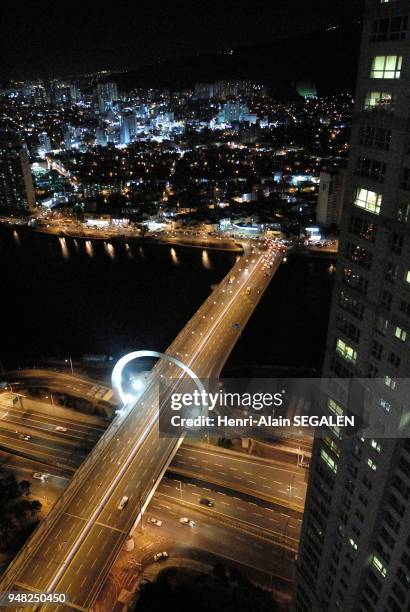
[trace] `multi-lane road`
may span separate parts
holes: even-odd
[[[158,414],[171,410],[166,403],[158,405],[158,382],[161,376],[175,379],[175,389],[186,376],[175,364],[162,361],[154,367],[144,393],[117,417],[79,469],[64,493],[10,566],[0,585],[0,590],[21,589],[34,592],[43,591],[68,593],[69,603],[53,609],[88,609],[98,592],[117,554],[140,513],[148,504],[167,467],[175,454],[183,437],[163,438],[159,435]],[[272,249],[270,253],[253,250],[241,257],[229,273],[196,313],[171,345],[167,352],[182,359],[201,379],[218,376],[230,352],[281,261],[282,255]],[[127,504],[120,510],[120,500],[127,497]]]
[[[37,401],[20,397],[16,405],[9,406],[2,404],[0,395],[0,450],[7,452],[12,452],[23,457],[36,459],[52,466],[64,467],[73,471],[81,464],[89,452],[95,445],[106,429],[95,417],[81,417],[75,420],[68,415],[68,411],[59,407],[53,407]]]
[[[284,506],[280,507],[257,498],[243,495],[235,490],[236,481],[233,477],[229,489],[206,483],[199,483],[177,478],[172,472],[172,465],[169,473],[163,477],[143,517],[143,532],[150,534],[151,544],[144,558],[144,567],[148,567],[153,561],[153,555],[165,547],[171,558],[171,563],[179,563],[186,558],[201,559],[212,565],[212,559],[218,557],[228,562],[237,564],[252,574],[259,583],[269,586],[272,582],[284,592],[288,591],[292,577],[293,559],[297,549],[300,533],[301,515]],[[31,481],[31,494],[48,508],[54,504],[69,482],[69,474],[62,472],[49,474],[45,482],[32,479],[32,472],[44,470],[43,465],[6,455],[0,464],[9,472],[14,474],[18,480],[24,479]],[[179,523],[181,516],[189,516],[196,524],[193,532]],[[255,471],[253,458],[245,456],[245,481],[253,476],[247,476],[248,470]],[[153,517],[162,521],[161,527],[154,526],[150,521]],[[174,459],[174,463],[185,450],[182,445]],[[198,451],[206,457],[208,452],[205,448]],[[204,501],[212,503],[210,508]],[[138,539],[140,531],[135,534]]]
[[[233,482],[235,490],[275,503],[293,508],[302,512],[306,494],[306,470],[300,467],[292,466],[278,462],[275,466],[273,462],[255,457],[242,456],[238,453],[225,452],[211,448],[197,448],[193,446],[183,446],[179,450],[169,469],[174,473],[192,477],[224,487],[231,488]]]

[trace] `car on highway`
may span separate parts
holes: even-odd
[[[124,496],[121,500],[118,505],[118,510],[122,511],[124,509],[128,502],[128,497],[126,496]]]
[[[50,474],[38,472],[33,472],[32,474],[32,478],[43,481],[47,480],[47,479],[49,475]]]
[[[155,525],[159,527],[162,525],[162,521],[154,517],[150,517],[148,520],[149,523]]]
[[[21,440],[29,441],[31,438],[31,436],[27,434],[19,434],[18,437]]]
[[[169,554],[165,551],[161,552],[159,552],[155,554],[153,558],[155,562],[159,562],[158,561],[167,559],[169,556]]]
[[[56,426],[55,429],[55,431],[62,432],[67,432],[67,428],[62,426]]]
[[[211,500],[207,498],[201,498],[200,500],[200,504],[205,505],[209,507],[214,507],[214,502]]]
[[[180,523],[193,528],[196,524],[194,520],[187,518],[189,517],[181,517],[179,523],[180,521]]]

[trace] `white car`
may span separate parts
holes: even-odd
[[[33,472],[31,477],[37,480],[45,481],[48,478],[49,474],[45,473],[37,472]]]
[[[166,551],[162,552],[159,552],[155,554],[153,558],[155,562],[166,559],[170,556],[169,555]]]
[[[124,496],[121,500],[118,505],[118,510],[122,511],[124,509],[128,502],[128,497],[126,496]]]
[[[19,434],[18,438],[21,440],[28,441],[31,439],[31,436],[27,434]]]
[[[150,517],[148,520],[148,522],[159,527],[162,525],[162,521],[153,517]]]
[[[62,432],[67,432],[67,428],[62,426],[56,426],[55,429],[55,431]]]
[[[187,517],[181,517],[179,522],[182,524],[192,527],[195,527],[196,523],[191,519],[190,519]]]

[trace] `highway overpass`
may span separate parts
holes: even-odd
[[[11,371],[4,373],[0,373],[0,384],[13,391],[17,391],[28,388],[43,388],[59,394],[81,399],[100,410],[106,417],[111,418],[116,407],[116,402],[111,388],[108,388],[105,383],[91,380],[87,377],[67,372],[63,372],[41,368],[33,368]]]
[[[183,439],[159,437],[158,420],[159,412],[170,408],[158,404],[158,385],[160,377],[175,378],[177,386],[187,375],[172,363],[161,361],[153,368],[144,393],[116,418],[85,461],[51,511],[10,565],[0,584],[0,592],[13,589],[31,592],[50,592],[67,593],[69,602],[57,607],[41,606],[40,610],[88,610],[97,594],[127,536],[138,521]],[[248,253],[240,257],[232,269],[203,304],[169,347],[166,353],[180,359],[201,378],[218,377],[234,345],[282,260],[282,253],[278,250],[271,253],[271,265],[266,264],[267,252],[250,249]],[[128,497],[128,504],[122,511],[117,508],[123,496]]]

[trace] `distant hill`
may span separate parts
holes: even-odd
[[[232,54],[220,52],[172,59],[120,74],[115,77],[121,89],[128,91],[135,87],[161,87],[176,89],[193,86],[196,82],[210,82],[221,80],[249,79],[264,82],[269,86],[274,94],[285,96],[292,95],[298,82],[314,82],[320,95],[342,91],[354,91],[359,53],[361,30],[359,22],[329,30],[311,33],[307,35],[235,49]]]

